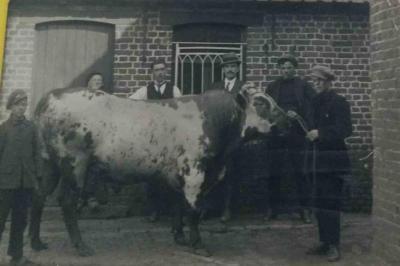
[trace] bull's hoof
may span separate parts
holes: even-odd
[[[177,233],[175,234],[174,235],[174,240],[177,245],[186,246],[188,244],[185,238],[185,235],[182,233]]]
[[[82,243],[81,243],[76,245],[76,249],[78,253],[79,256],[86,257],[94,255],[94,253],[93,249],[88,246],[86,244]]]
[[[200,248],[193,248],[193,253],[196,255],[202,256],[204,257],[208,257],[212,256],[212,253],[207,249],[203,247],[198,247]]]

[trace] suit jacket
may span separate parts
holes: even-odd
[[[236,79],[233,87],[230,92],[231,93],[235,95],[239,92],[241,88],[244,84],[244,82],[238,79]],[[221,90],[225,90],[225,81],[223,80],[218,82],[213,83],[210,89],[211,90],[216,90],[214,89]]]
[[[36,186],[38,179],[40,165],[39,144],[37,131],[35,125],[31,122],[27,120],[23,120],[17,124],[10,118],[0,126],[0,189],[32,188]]]
[[[317,172],[330,172],[344,174],[348,173],[350,170],[350,160],[347,152],[347,148],[344,140],[352,134],[352,126],[350,106],[344,97],[331,90],[327,90],[316,97],[313,102],[315,128],[319,130],[319,137],[316,141],[317,154],[316,161],[316,168]]]

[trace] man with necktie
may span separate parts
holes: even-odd
[[[128,99],[137,100],[152,100],[169,99],[182,96],[182,95],[178,87],[174,85],[170,82],[166,80],[167,70],[165,61],[160,59],[153,62],[151,66],[153,79],[148,85],[140,88],[134,93]],[[149,201],[150,209],[150,215],[149,222],[155,222],[159,219],[160,213],[162,209],[164,198],[162,195],[165,195],[160,184],[154,184],[156,183],[147,185],[147,197]]]

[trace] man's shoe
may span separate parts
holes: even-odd
[[[40,240],[32,240],[31,243],[31,248],[35,251],[40,251],[48,249],[48,244],[43,242]]]
[[[341,257],[340,252],[337,246],[331,245],[330,244],[327,254],[327,260],[330,262],[334,262],[339,261]]]
[[[325,243],[321,243],[309,249],[306,252],[307,255],[325,255],[327,254],[329,249],[329,245]]]
[[[154,223],[158,221],[159,219],[159,213],[155,211],[153,212],[152,212],[148,219],[149,222]]]
[[[98,212],[100,209],[100,205],[96,198],[94,197],[90,197],[88,200],[88,206],[90,211],[93,212]]]
[[[225,209],[222,216],[220,217],[220,221],[223,223],[225,223],[231,220],[231,211],[229,209]]]
[[[39,266],[41,265],[30,260],[25,257],[20,257],[22,258],[12,258],[9,264],[11,266]]]
[[[305,224],[309,224],[312,223],[311,214],[312,213],[308,210],[300,210],[300,216],[302,220]]]
[[[269,211],[265,217],[264,218],[265,221],[269,221],[276,220],[278,217],[278,212],[276,211]]]

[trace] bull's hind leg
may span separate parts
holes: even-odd
[[[43,210],[44,208],[47,195],[49,195],[53,193],[59,182],[59,176],[53,165],[52,167],[49,161],[45,161],[43,166],[42,173],[42,178],[40,181],[40,193],[34,192],[33,194],[31,212],[30,210],[29,233],[31,244],[31,248],[36,251],[44,250],[48,248],[47,244],[42,241],[40,237],[40,227],[42,219]]]
[[[45,197],[37,194],[38,193],[34,192],[32,202],[32,206],[30,214],[29,233],[30,238],[31,242],[31,247],[33,250],[38,251],[44,250],[48,248],[48,245],[41,240],[40,237],[40,228],[45,201]]]
[[[84,175],[86,171],[86,168],[78,169],[72,165],[71,161],[67,159],[63,159],[61,165],[61,192],[59,200],[62,210],[63,218],[71,241],[80,256],[90,256],[94,254],[94,251],[88,246],[84,242],[82,238],[78,223],[78,213],[77,209],[79,197],[79,189],[76,180],[79,178],[78,175]]]

